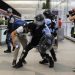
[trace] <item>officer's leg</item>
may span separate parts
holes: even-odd
[[[54,67],[54,62],[51,56],[48,55],[50,54],[46,54],[46,59],[47,59],[49,63],[49,67],[52,68]]]
[[[11,51],[11,34],[9,33],[7,33],[6,42],[7,46],[7,50],[3,51],[6,53],[10,53]]]
[[[40,54],[43,60],[38,62],[41,64],[45,64],[49,62],[48,61],[45,56],[47,55],[44,53],[42,53]]]
[[[46,58],[46,49],[41,47],[40,45],[40,54],[43,60],[38,62],[41,64],[45,64],[49,62],[48,61]],[[45,43],[46,39],[43,37],[40,43],[41,44],[43,45]]]
[[[49,67],[51,68],[54,67],[54,62],[51,56],[48,55],[50,54],[43,53],[45,54],[41,54],[41,55],[43,59],[43,60],[38,63],[43,64],[49,63]]]
[[[52,57],[55,62],[57,61],[56,55],[54,50],[53,47],[50,51]]]
[[[15,68],[19,68],[23,66],[23,61],[26,57],[28,53],[33,47],[32,43],[29,43],[22,52],[21,56],[18,63],[13,67]]]

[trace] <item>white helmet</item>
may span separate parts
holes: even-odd
[[[7,11],[7,13],[12,13],[12,9],[10,8],[8,8]]]

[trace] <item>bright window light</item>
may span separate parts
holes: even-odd
[[[37,4],[39,2],[37,1],[5,1],[6,3],[11,4]],[[43,1],[41,2],[46,2],[44,1]]]
[[[56,5],[60,4],[60,2],[51,2],[51,5]]]
[[[6,3],[11,4],[37,4],[39,2],[37,1],[5,1]],[[55,2],[57,1],[55,1],[50,3],[53,5],[56,5],[60,3],[60,1]],[[45,1],[38,1],[42,3],[45,2],[47,1]]]

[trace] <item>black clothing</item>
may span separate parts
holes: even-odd
[[[46,25],[43,25],[38,28],[37,29],[37,25],[35,23],[31,23],[28,25],[28,29],[29,28],[31,32],[32,38],[31,42],[26,46],[24,50],[25,50],[25,51],[21,53],[25,55],[22,57],[21,58],[23,61],[24,59],[27,55],[30,50],[34,47],[37,46],[43,34],[42,31],[45,26]]]
[[[28,30],[29,28],[32,36],[32,39],[30,43],[26,46],[22,53],[18,63],[13,67],[15,68],[19,68],[23,66],[23,63],[24,57],[25,59],[29,51],[33,48],[38,45],[40,40],[43,35],[42,29],[43,30],[45,28],[45,24],[39,27],[34,23],[29,23],[28,26]],[[44,59],[44,57],[47,58],[48,61],[50,65],[48,66],[50,67],[54,67],[54,63],[52,59],[48,54],[44,53],[45,54],[41,54]]]

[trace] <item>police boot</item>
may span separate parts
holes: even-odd
[[[44,64],[48,63],[48,60],[44,59],[43,60],[38,62],[41,64]]]
[[[11,47],[8,47],[8,49],[3,52],[5,53],[11,53]]]
[[[50,56],[49,58],[49,67],[52,68],[54,67],[54,62]]]

